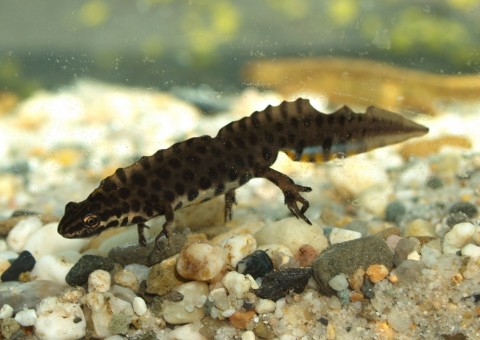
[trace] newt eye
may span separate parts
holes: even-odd
[[[83,217],[83,222],[87,227],[91,228],[94,228],[98,226],[100,224],[100,220],[97,215],[93,214],[88,214]]]

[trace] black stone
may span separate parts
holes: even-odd
[[[397,201],[393,201],[388,204],[385,211],[385,220],[389,222],[394,222],[398,223],[406,212],[406,209],[403,203]]]
[[[449,212],[451,214],[458,212],[461,212],[465,214],[470,218],[474,217],[478,214],[478,210],[476,206],[471,203],[467,202],[457,202],[450,207]]]
[[[374,285],[368,278],[365,278],[365,279],[361,288],[361,291],[366,299],[371,299],[375,297],[375,293],[373,289]]]
[[[263,277],[261,287],[253,292],[259,297],[275,301],[286,296],[291,291],[298,293],[303,292],[312,274],[311,268],[290,268],[278,271],[272,272]]]
[[[28,272],[32,270],[36,262],[32,254],[28,251],[22,251],[19,255],[13,262],[9,268],[2,274],[1,279],[2,282],[13,281],[17,281],[21,273]]]
[[[432,176],[427,179],[426,186],[432,189],[438,189],[442,187],[443,187],[443,183],[441,179],[439,177],[435,176]]]
[[[243,259],[238,262],[236,266],[236,271],[244,275],[249,274],[254,278],[262,277],[269,273],[273,271],[273,262],[264,250],[257,250]]]
[[[83,255],[79,260],[70,270],[67,274],[65,279],[68,284],[72,286],[80,286],[86,284],[88,281],[88,277],[93,271],[101,269],[101,270],[110,271],[114,268],[114,263],[111,259],[100,256],[92,255]]]
[[[456,212],[451,214],[447,217],[446,222],[449,227],[452,227],[457,224],[465,222],[471,222],[470,218],[464,213],[462,212]]]

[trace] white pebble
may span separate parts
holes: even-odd
[[[443,252],[446,254],[451,253],[455,253],[461,249],[464,245],[468,243],[475,232],[475,228],[473,224],[466,222],[465,222],[454,225],[451,230],[444,235],[443,246]]]
[[[88,291],[91,292],[98,292],[103,293],[109,291],[111,286],[111,276],[109,272],[102,270],[96,270],[90,274],[88,278]]]
[[[222,287],[223,288],[218,288],[211,291],[209,297],[210,300],[213,301],[215,307],[220,310],[223,311],[227,310],[231,308],[227,295],[227,293],[226,289]]]
[[[139,287],[139,281],[138,281],[136,276],[133,272],[126,270],[120,270],[114,274],[113,281],[120,286],[129,288],[135,291],[138,291]]]
[[[65,278],[68,272],[79,259],[81,256],[79,252],[74,250],[70,251],[65,251],[55,255],[45,255],[37,259],[36,263],[30,275],[38,280],[48,280],[53,281],[59,283],[63,285],[67,285]]]
[[[203,306],[207,298],[209,291],[208,285],[206,283],[197,281],[191,281],[176,287],[175,290],[183,295],[183,300],[177,302],[175,301],[165,300],[161,305],[164,317],[167,322],[174,325],[190,323],[201,320],[205,316],[205,312]]]
[[[124,287],[117,285],[112,285],[109,291],[110,292],[117,297],[130,303],[133,303],[133,301],[137,296],[135,292],[131,289],[126,287]]]
[[[111,336],[104,338],[104,340],[126,340],[129,338],[122,336],[118,335],[115,335]]]
[[[200,330],[202,326],[200,323],[192,323],[181,326],[175,327],[170,333],[168,339],[178,339],[199,340],[205,340],[206,338],[201,334]]]
[[[267,299],[258,299],[255,305],[255,311],[259,314],[271,313],[271,312],[275,311],[276,307],[276,303],[274,301]]]
[[[136,277],[139,282],[146,280],[150,271],[150,268],[144,265],[138,264],[129,264],[124,267],[124,269],[135,274]]]
[[[0,252],[0,260],[13,260],[17,258],[19,254],[13,251],[5,250]]]
[[[222,282],[223,286],[226,288],[229,293],[233,295],[238,299],[242,299],[247,294],[251,287],[251,281],[242,274],[233,271],[228,273],[223,277]]]
[[[13,309],[10,305],[6,304],[2,304],[4,305],[0,308],[0,320],[12,317],[13,313]]]
[[[427,268],[431,268],[434,266],[441,254],[440,250],[427,246],[423,246],[421,249],[421,255],[422,255],[421,259]]]
[[[21,325],[25,327],[33,326],[37,320],[37,316],[35,310],[31,309],[28,309],[17,312],[15,316],[15,320]]]
[[[334,276],[329,282],[329,286],[336,291],[342,291],[346,289],[347,289],[349,284],[345,275],[346,274],[341,274]]]
[[[241,334],[241,340],[254,340],[256,339],[255,334],[254,332],[249,330],[250,331],[246,331]]]
[[[323,228],[314,222],[310,225],[301,220],[294,217],[286,218],[266,225],[254,235],[259,245],[262,245],[276,243],[281,244],[289,248],[292,253],[297,253],[299,248],[304,245],[307,244],[311,245],[318,253],[322,252],[328,245],[328,241],[323,233]]]
[[[430,165],[425,161],[416,160],[415,162],[410,165],[406,170],[402,171],[398,181],[405,187],[410,188],[419,188],[424,186],[428,178],[431,174]]]
[[[50,223],[37,230],[31,235],[29,237],[23,249],[29,250],[35,258],[39,258],[42,256],[50,254],[57,254],[64,251],[71,250],[80,251],[89,241],[86,239],[67,239],[58,234],[57,229],[59,223]]]
[[[7,249],[7,244],[6,240],[2,239],[0,239],[0,252],[6,251]]]
[[[388,322],[392,327],[394,329],[399,332],[404,332],[408,330],[411,324],[411,320],[409,316],[406,312],[397,309],[393,309],[387,314],[387,318]]]
[[[37,313],[38,319],[35,325],[35,335],[40,339],[76,339],[83,338],[86,333],[86,322],[84,314],[80,304],[61,302],[55,297],[49,297],[42,300],[37,307]]]
[[[277,243],[273,244],[265,244],[258,247],[258,250],[264,250],[267,254],[272,260],[275,269],[279,270],[278,269],[282,268],[293,260],[293,255],[289,248],[280,244]]]
[[[42,227],[42,223],[39,218],[35,216],[31,216],[24,219],[18,222],[12,229],[9,233],[6,240],[9,247],[13,250],[17,252],[21,252],[25,249],[25,245],[29,237],[36,231]]]
[[[376,186],[389,186],[389,180],[385,170],[380,162],[371,160],[361,157],[343,159],[340,166],[333,164],[327,168],[329,177],[337,189],[341,192],[345,192],[354,197],[358,197],[361,193],[370,188]]]
[[[472,244],[467,244],[461,249],[461,253],[463,256],[467,256],[471,257],[476,260],[476,259],[480,258],[480,247],[476,245]]]
[[[140,316],[145,314],[147,311],[148,310],[147,307],[146,303],[144,299],[140,297],[135,297],[133,300],[133,309],[135,313],[136,314]]]
[[[220,246],[211,244],[207,242],[197,242],[199,243],[194,243],[181,250],[177,263],[177,271],[183,278],[200,281],[207,281],[214,278],[222,272],[226,265],[226,257],[225,250]]]
[[[330,234],[330,243],[333,244],[341,243],[352,240],[357,239],[362,237],[362,233],[354,231],[340,228],[333,228]]]
[[[250,234],[241,234],[239,235],[234,235],[224,240],[220,244],[227,252],[227,260],[234,269],[238,262],[257,249],[257,244],[255,238]]]

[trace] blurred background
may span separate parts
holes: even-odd
[[[44,0],[40,1],[2,0],[0,4],[0,91],[9,91],[23,98],[39,88],[53,89],[69,84],[79,78],[93,78],[104,81],[164,90],[177,86],[196,87],[206,85],[224,93],[235,92],[249,84],[242,76],[242,69],[250,62],[257,59],[274,59],[284,57],[340,56],[368,58],[401,66],[443,74],[458,74],[477,73],[480,68],[480,2],[476,0],[363,0],[298,0],[200,0],[196,1],[152,0],[89,0],[85,1]]]

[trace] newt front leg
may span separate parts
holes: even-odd
[[[309,206],[309,202],[304,198],[300,194],[300,192],[311,192],[313,188],[298,185],[294,183],[292,179],[286,175],[270,168],[265,168],[256,170],[255,177],[259,177],[264,178],[268,180],[274,184],[282,190],[285,198],[285,203],[294,216],[303,220],[307,223],[311,225],[310,221],[304,214],[307,210]],[[298,208],[297,202],[302,205],[301,209]]]

